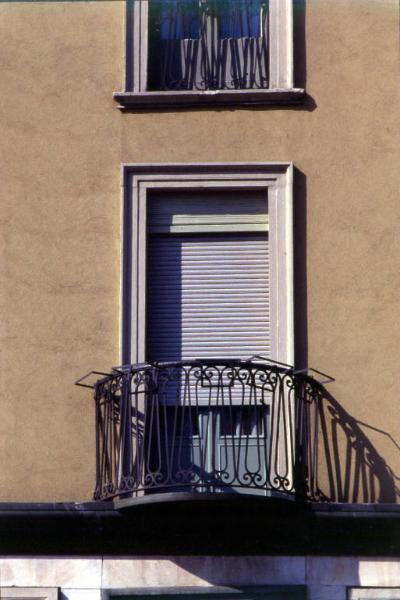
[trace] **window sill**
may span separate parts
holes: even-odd
[[[261,106],[273,106],[301,104],[306,99],[305,90],[301,88],[283,89],[245,90],[220,90],[199,92],[195,91],[179,91],[130,92],[116,92],[112,95],[118,103],[121,110],[140,110],[186,108],[252,107]]]

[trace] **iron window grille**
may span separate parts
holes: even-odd
[[[254,89],[268,88],[268,0],[150,0],[149,7],[148,90],[187,90]]]

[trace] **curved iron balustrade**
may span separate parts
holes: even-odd
[[[317,424],[321,385],[311,377],[278,365],[252,361],[205,359],[185,362],[132,365],[115,369],[94,383],[96,419],[97,480],[94,496],[96,500],[176,491],[246,493],[268,496],[291,496],[307,499],[320,499],[313,477],[317,461]]]

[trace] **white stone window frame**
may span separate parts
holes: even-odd
[[[58,588],[37,588],[33,587],[29,588],[15,587],[0,587],[0,596],[1,600],[58,600],[59,596]]]
[[[148,38],[148,0],[126,0],[125,23],[125,67],[124,90],[113,93],[115,98],[119,103],[120,109],[163,108],[222,106],[245,106],[298,103],[305,97],[304,89],[294,87],[293,76],[293,0],[269,0],[269,88],[263,89],[184,91],[147,91]]]
[[[395,587],[391,588],[387,587],[353,587],[347,589],[347,600],[400,600],[400,587]]]
[[[282,585],[245,586],[238,588],[224,586],[200,587],[191,587],[153,588],[135,588],[107,590],[103,590],[102,600],[112,600],[116,597],[120,598],[126,596],[128,600],[134,598],[141,600],[147,597],[151,600],[152,596],[156,596],[157,600],[161,597],[166,600],[170,597],[174,599],[178,596],[182,596],[183,600],[191,600],[196,596],[201,600],[207,600],[207,596],[214,600],[221,594],[221,600],[227,600],[227,598],[237,598],[237,600],[247,600],[251,598],[259,600],[273,600],[279,598],[302,600],[306,600],[306,586],[302,584],[285,584]]]
[[[121,343],[121,364],[134,364],[144,362],[146,353],[146,288],[147,268],[146,264],[147,218],[146,214],[148,195],[152,190],[171,191],[175,189],[195,191],[204,190],[266,190],[268,194],[269,240],[270,250],[271,354],[273,359],[289,365],[294,365],[294,303],[293,278],[293,164],[289,162],[270,162],[266,163],[218,163],[122,164],[122,193],[121,296],[121,325],[120,329]]]

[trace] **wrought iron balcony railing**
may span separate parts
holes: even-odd
[[[96,500],[176,491],[241,493],[314,499],[317,494],[314,478],[317,456],[317,435],[318,407],[321,385],[309,376],[275,364],[269,364],[257,359],[250,361],[212,359],[187,362],[134,365],[116,369],[97,380],[93,387],[96,409],[97,480],[94,496]]]

